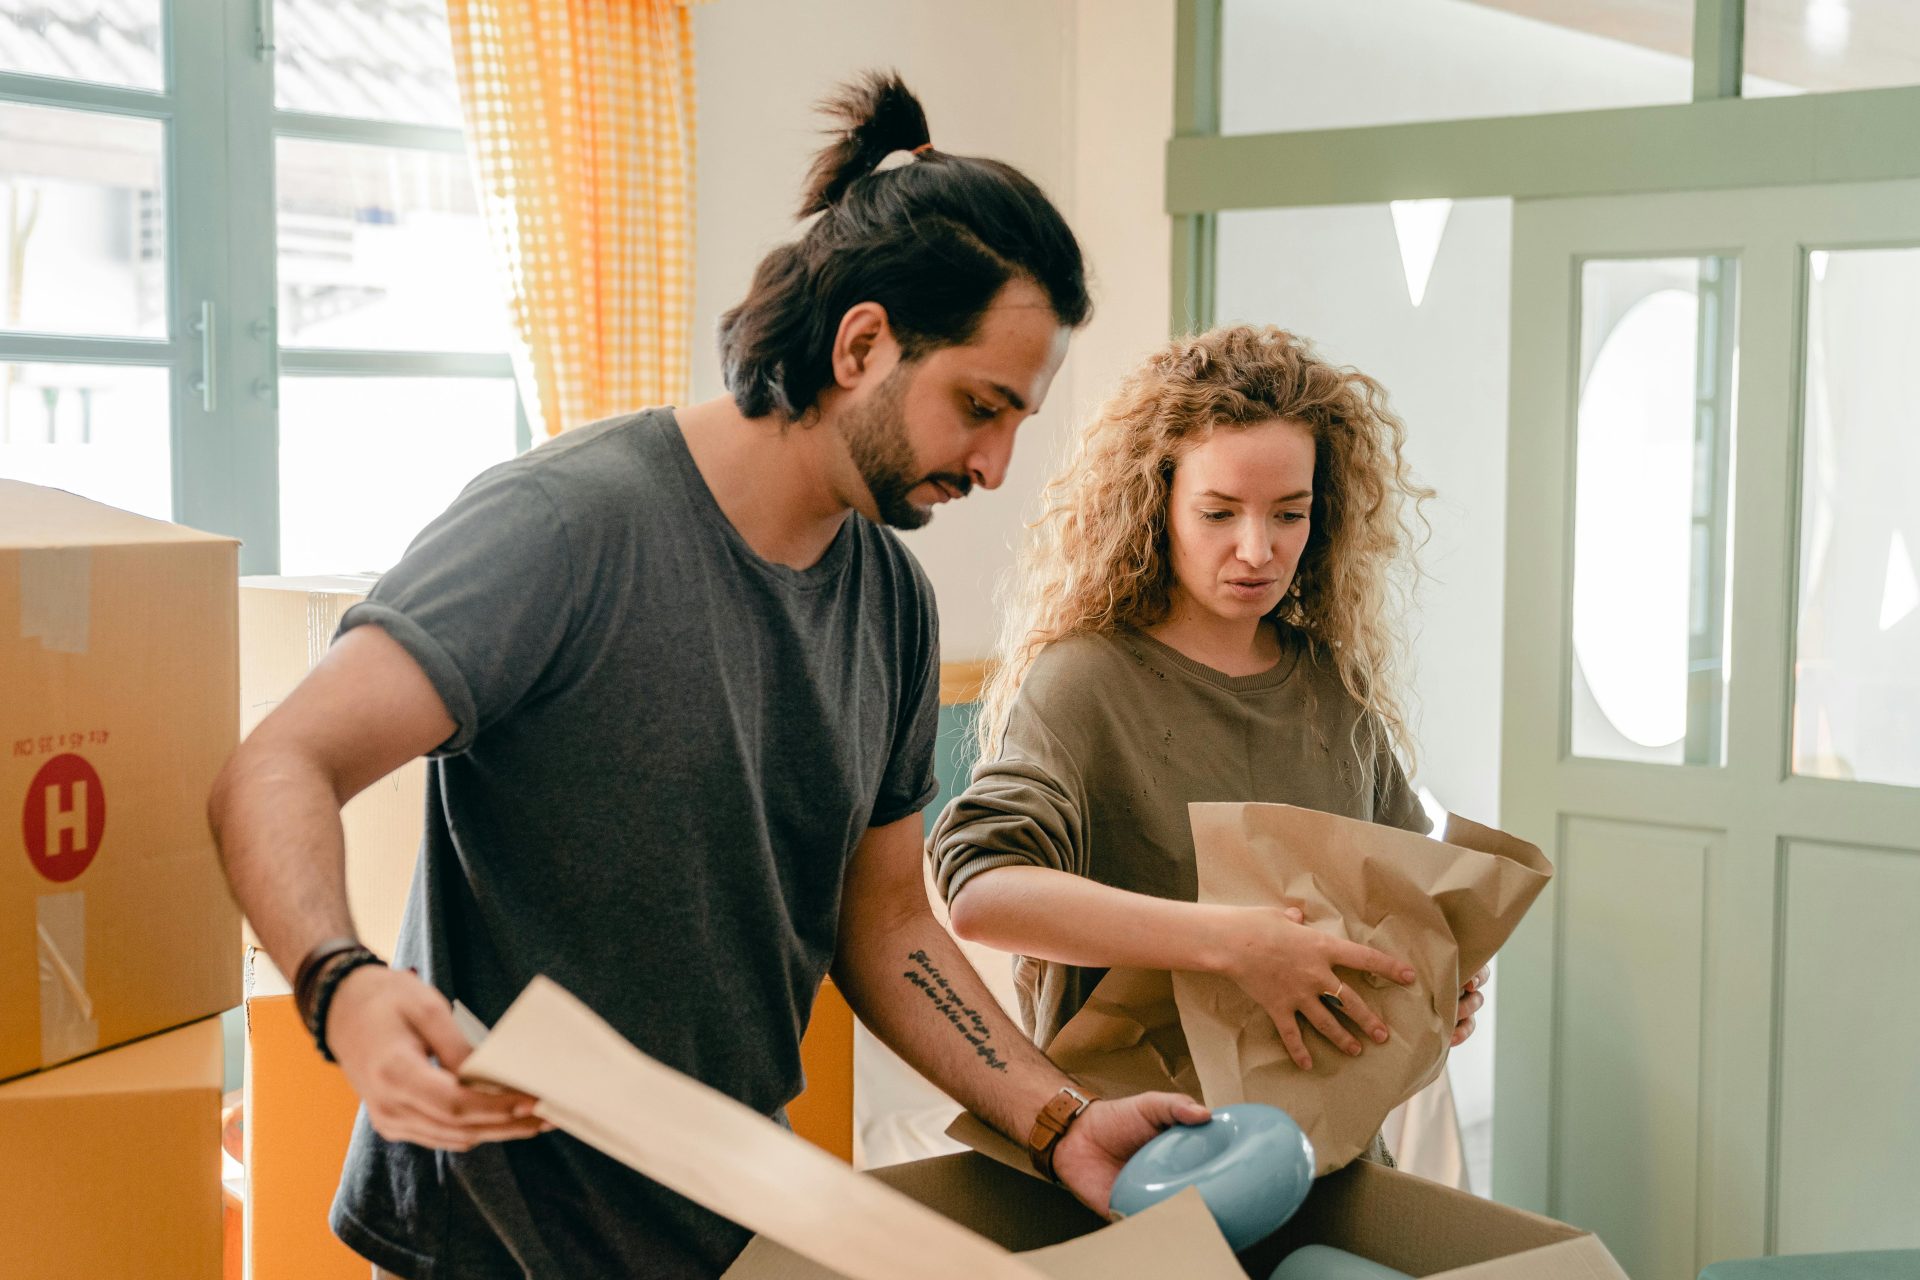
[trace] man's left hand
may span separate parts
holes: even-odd
[[[1180,1094],[1161,1092],[1094,1101],[1079,1117],[1060,1140],[1054,1156],[1054,1171],[1064,1186],[1102,1217],[1107,1217],[1112,1187],[1124,1163],[1149,1139],[1174,1124],[1205,1124],[1212,1116],[1207,1107]]]

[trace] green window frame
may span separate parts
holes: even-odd
[[[1740,96],[1744,50],[1745,0],[1694,0],[1693,101],[1684,104],[1308,131],[1224,136],[1220,133],[1222,0],[1177,0],[1174,129],[1166,154],[1165,207],[1173,222],[1171,332],[1201,330],[1214,323],[1213,288],[1218,213],[1229,210],[1360,204],[1431,198],[1555,198],[1920,178],[1920,85],[1751,100]]]
[[[242,538],[241,572],[252,575],[278,572],[280,544],[277,399],[282,378],[306,375],[390,377],[513,377],[507,353],[282,348],[278,343],[275,142],[284,136],[459,154],[467,149],[461,129],[322,115],[276,108],[273,83],[273,0],[164,0],[160,10],[162,86],[154,91],[0,71],[0,101],[114,114],[158,121],[165,129],[167,338],[146,340],[0,330],[0,361],[98,363],[164,368],[169,370],[173,516],[177,522]],[[531,444],[523,406],[517,414],[517,448]]]

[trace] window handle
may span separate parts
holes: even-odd
[[[202,300],[199,315],[188,328],[201,338],[201,368],[190,384],[201,396],[204,412],[213,413],[216,406],[216,337],[215,304],[209,300]]]
[[[262,60],[270,60],[275,50],[275,0],[256,0],[256,56]]]

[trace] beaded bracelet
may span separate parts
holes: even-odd
[[[315,984],[323,969],[340,954],[363,947],[358,937],[343,935],[326,939],[313,946],[301,960],[292,976],[292,989],[297,1009],[303,1024],[311,1031],[313,1023]]]
[[[309,1027],[317,1047],[326,1061],[332,1063],[337,1061],[327,1041],[326,1028],[330,1007],[339,986],[348,974],[364,966],[386,964],[379,956],[365,947],[356,947],[329,958],[318,978],[313,1003],[313,1015]]]

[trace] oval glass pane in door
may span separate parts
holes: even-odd
[[[1581,275],[1581,383],[1577,428],[1571,742],[1573,754],[1654,763],[1721,764],[1724,713],[1726,568],[1731,457],[1734,264],[1728,258],[1587,261]]]

